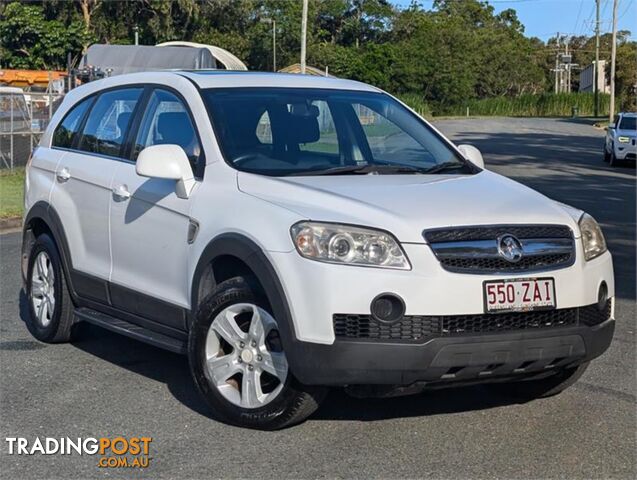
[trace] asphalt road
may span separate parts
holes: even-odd
[[[152,478],[267,477],[292,478],[341,477],[527,478],[635,478],[636,399],[635,346],[635,168],[610,168],[601,159],[602,133],[587,125],[551,119],[469,119],[438,122],[438,126],[458,143],[473,143],[483,151],[487,167],[531,186],[556,199],[588,211],[601,222],[614,257],[618,287],[617,328],[611,349],[594,363],[576,385],[559,396],[522,405],[489,397],[481,387],[438,391],[417,396],[385,400],[356,400],[334,390],[320,410],[304,424],[276,433],[257,432],[227,426],[210,419],[191,382],[186,359],[88,325],[72,345],[44,345],[31,338],[20,316],[19,234],[1,235],[0,380],[0,478],[114,478],[127,476]],[[151,466],[146,470],[97,469],[95,456],[8,456],[5,436],[97,437],[119,435],[152,437]]]

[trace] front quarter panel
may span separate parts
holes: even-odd
[[[223,234],[231,233],[240,235],[255,243],[270,260],[270,252],[291,252],[294,248],[290,234],[290,227],[302,218],[298,214],[238,190],[236,177],[237,173],[227,167],[224,162],[214,162],[207,166],[205,177],[199,189],[191,211],[191,218],[199,224],[199,231],[191,247],[188,269],[191,289],[196,268],[202,255],[208,244]]]

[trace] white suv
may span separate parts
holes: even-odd
[[[633,113],[623,112],[615,116],[613,123],[609,124],[606,132],[604,148],[604,161],[609,162],[611,166],[615,166],[619,161],[629,161],[635,163],[636,159],[637,149],[636,143],[637,139],[637,114]]]
[[[70,92],[55,115],[27,168],[23,250],[23,274],[30,311],[29,328],[35,337],[46,342],[69,341],[75,322],[86,321],[188,356],[195,383],[217,417],[231,423],[270,430],[303,420],[317,408],[328,386],[345,386],[354,395],[388,396],[435,387],[485,382],[496,392],[530,398],[558,393],[576,380],[591,360],[607,350],[614,332],[614,285],[612,261],[599,226],[592,217],[485,169],[479,152],[471,146],[456,146],[399,101],[376,88],[352,81],[299,75],[205,71],[127,74],[93,82]]]

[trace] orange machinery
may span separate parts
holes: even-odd
[[[15,87],[20,87],[26,90],[46,90],[50,82],[56,81],[67,77],[67,73],[63,71],[29,70],[0,69],[0,84]]]

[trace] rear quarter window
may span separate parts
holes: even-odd
[[[53,147],[67,148],[71,148],[76,137],[84,116],[92,102],[92,98],[81,101],[71,109],[66,115],[61,123],[56,128],[53,135],[52,144]]]

